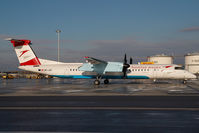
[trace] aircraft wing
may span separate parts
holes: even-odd
[[[90,57],[84,57],[88,63],[96,65],[97,64],[107,64],[107,62],[102,60],[97,59]]]
[[[85,58],[87,62],[88,63],[85,63],[80,67],[79,68],[80,71],[93,72],[95,72],[99,74],[105,74],[107,72],[122,72],[123,68],[123,63],[117,62],[108,62],[101,60],[90,57],[85,57]]]

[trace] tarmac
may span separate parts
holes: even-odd
[[[0,109],[55,109],[97,109],[104,110],[109,109],[114,110],[114,109],[118,110],[118,109],[122,110],[126,109],[127,110],[199,110],[199,97],[197,96],[3,96],[5,97],[0,97]]]
[[[190,81],[186,84],[182,84],[181,81],[173,80],[161,80],[154,83],[152,80],[110,80],[110,84],[106,85],[105,84],[97,85],[93,85],[93,80],[79,79],[81,80],[69,79],[10,79],[6,80],[0,80],[0,96],[183,96],[181,95],[190,96],[199,95],[199,80]]]
[[[190,81],[186,84],[182,84],[180,81],[162,80],[154,83],[150,80],[111,80],[111,83],[107,85],[102,84],[98,86],[93,85],[93,80],[73,80],[51,79],[11,79],[7,80],[0,80],[0,132],[43,132],[124,132],[133,132],[146,133],[150,132],[173,133],[179,132],[184,133],[190,132],[197,133],[199,129],[199,80]]]

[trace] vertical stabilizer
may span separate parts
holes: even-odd
[[[14,48],[18,58],[20,65],[20,66],[31,65],[41,65],[41,64],[38,58],[34,53],[30,45],[31,43],[31,41],[29,40],[23,40],[13,39],[8,40],[13,44]]]

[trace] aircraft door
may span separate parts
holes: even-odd
[[[184,72],[183,76],[184,74],[183,78],[186,79],[186,75],[185,77],[186,73],[186,71],[182,71]]]
[[[153,74],[154,78],[163,78],[164,77],[164,73],[163,70],[159,69],[154,69]]]
[[[153,69],[153,75],[154,79],[156,79],[158,75],[157,74],[157,69]]]

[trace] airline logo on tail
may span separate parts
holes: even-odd
[[[24,54],[30,50],[23,50],[25,51],[21,51],[21,55],[18,57],[20,57]]]

